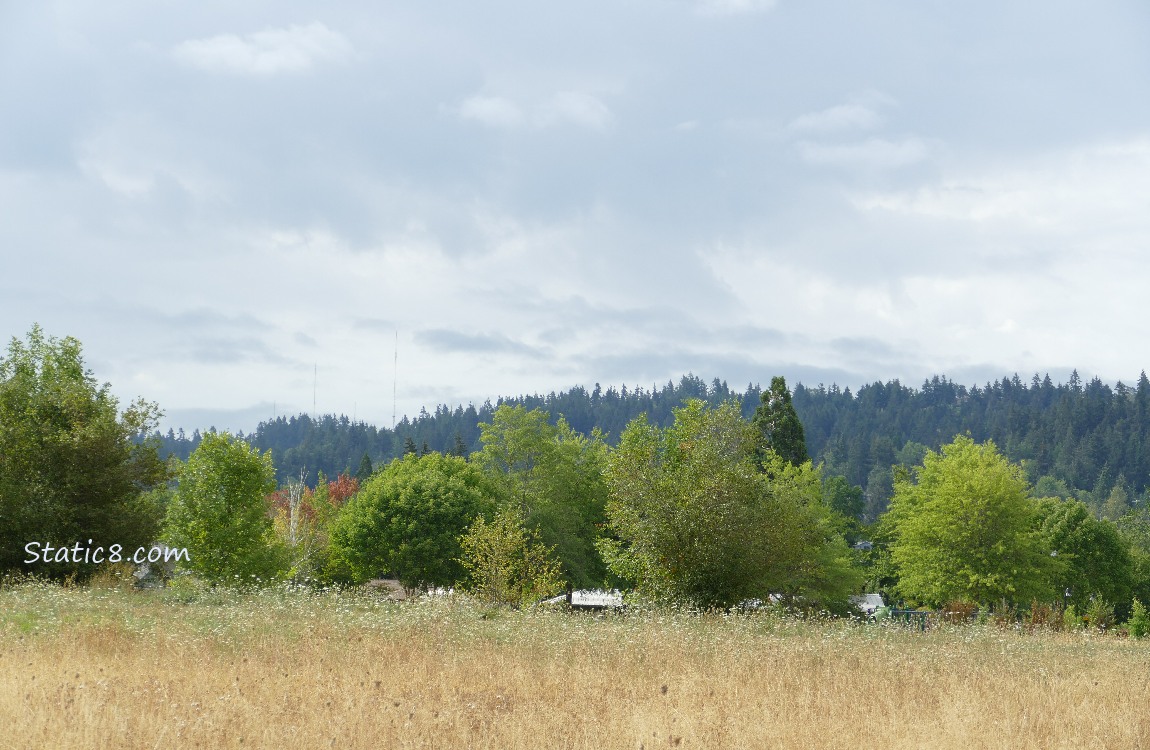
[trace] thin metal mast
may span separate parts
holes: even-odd
[[[392,430],[394,431],[396,424],[397,383],[398,353],[398,329],[395,330],[395,344],[393,370],[393,401]]]

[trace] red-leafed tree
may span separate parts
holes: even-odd
[[[327,489],[329,502],[336,508],[342,507],[346,501],[359,492],[359,480],[355,477],[350,476],[343,472],[336,480],[328,482]]]

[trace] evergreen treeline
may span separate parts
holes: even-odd
[[[1131,506],[1145,499],[1150,479],[1150,381],[1143,372],[1134,388],[1120,382],[1113,388],[1096,378],[1084,385],[1075,371],[1068,383],[1055,385],[1047,375],[1025,382],[1017,375],[970,389],[937,375],[915,390],[896,381],[866,385],[854,393],[848,388],[795,386],[792,402],[805,430],[807,450],[812,458],[866,491],[866,517],[873,520],[884,510],[893,492],[893,465],[916,465],[928,449],[935,450],[958,434],[969,434],[975,441],[993,440],[1010,460],[1023,463],[1042,495],[1073,495],[1099,507],[1116,494]],[[645,413],[650,423],[664,428],[673,422],[672,409],[695,397],[715,405],[733,398],[741,399],[743,416],[749,418],[760,403],[761,387],[751,384],[740,394],[718,378],[709,383],[691,374],[657,388],[575,388],[565,391],[500,399],[496,405],[441,407],[398,423],[394,431],[339,417],[282,417],[263,423],[246,439],[261,450],[271,449],[280,481],[306,471],[311,485],[322,470],[329,478],[342,472],[357,473],[366,454],[374,467],[409,452],[435,451],[463,456],[479,448],[479,422],[490,422],[496,407],[503,404],[543,410],[554,423],[561,414],[575,431],[586,434],[598,428],[612,446],[631,419]],[[185,460],[199,442],[199,433],[158,435],[165,453]]]
[[[1009,460],[1023,464],[1039,496],[1074,496],[1099,508],[1114,495],[1132,505],[1145,499],[1150,472],[1150,383],[1143,372],[1134,388],[1119,382],[1113,389],[1096,378],[1084,385],[1075,370],[1068,383],[1055,385],[1049,377],[1034,376],[1028,385],[1017,376],[969,389],[943,377],[934,377],[917,390],[894,381],[863,386],[855,395],[848,389],[795,387],[793,403],[804,427],[810,455],[826,464],[829,474],[840,474],[867,491],[867,516],[872,519],[884,511],[893,490],[892,465],[914,466],[928,449],[936,450],[956,434],[968,434],[976,441],[994,440]]]
[[[277,418],[260,424],[251,435],[237,435],[262,451],[271,449],[278,477],[282,481],[306,471],[308,484],[313,486],[320,471],[330,478],[345,473],[356,475],[366,455],[374,467],[411,452],[436,452],[466,456],[480,448],[480,423],[490,423],[496,407],[504,405],[543,410],[554,424],[562,415],[574,431],[584,434],[600,429],[609,444],[614,444],[627,424],[636,416],[645,413],[652,424],[665,427],[673,422],[673,410],[694,397],[715,405],[734,398],[742,399],[744,415],[750,417],[759,403],[760,387],[750,385],[744,393],[732,391],[726,382],[716,379],[710,384],[691,374],[682,377],[677,385],[669,380],[662,388],[602,388],[597,384],[591,392],[579,385],[567,391],[499,399],[497,403],[451,407],[440,405],[431,413],[423,409],[413,420],[405,416],[394,429],[377,427],[342,416],[325,415],[314,420],[308,415]],[[166,435],[158,432],[152,436],[160,442],[160,454],[186,460],[202,439],[198,428],[189,436],[182,430],[169,429]]]

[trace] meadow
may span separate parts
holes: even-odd
[[[653,610],[598,617],[559,611],[492,611],[456,598],[395,603],[373,594],[275,589],[252,593],[136,592],[113,584],[88,588],[28,583],[0,587],[0,748],[417,748],[1026,748],[1150,748],[1150,643],[1095,633],[1032,632],[991,624],[935,627],[924,632],[895,625],[798,618],[763,612],[750,615],[698,614]]]

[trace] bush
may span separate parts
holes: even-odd
[[[511,506],[500,511],[490,524],[480,516],[460,540],[463,555],[460,560],[469,573],[470,581],[469,590],[486,604],[497,605],[523,606],[555,593],[562,587],[559,565],[554,559],[554,550],[540,543],[538,532],[527,530],[521,513]]]
[[[1129,634],[1133,638],[1143,638],[1150,634],[1150,614],[1148,614],[1146,607],[1141,601],[1135,598],[1133,602],[1131,615],[1125,626]]]
[[[1106,602],[1101,596],[1092,595],[1086,609],[1085,618],[1090,625],[1100,630],[1104,631],[1112,627],[1115,619],[1113,606]]]
[[[1056,610],[1054,606],[1034,600],[1031,605],[1026,621],[1027,628],[1032,631],[1038,629],[1058,630],[1062,629],[1063,623],[1061,613]]]
[[[950,624],[966,624],[972,622],[976,616],[979,608],[978,605],[961,600],[953,600],[945,605],[941,613],[941,619]]]
[[[1063,630],[1072,631],[1082,630],[1084,626],[1083,618],[1079,615],[1075,606],[1071,604],[1063,611]]]

